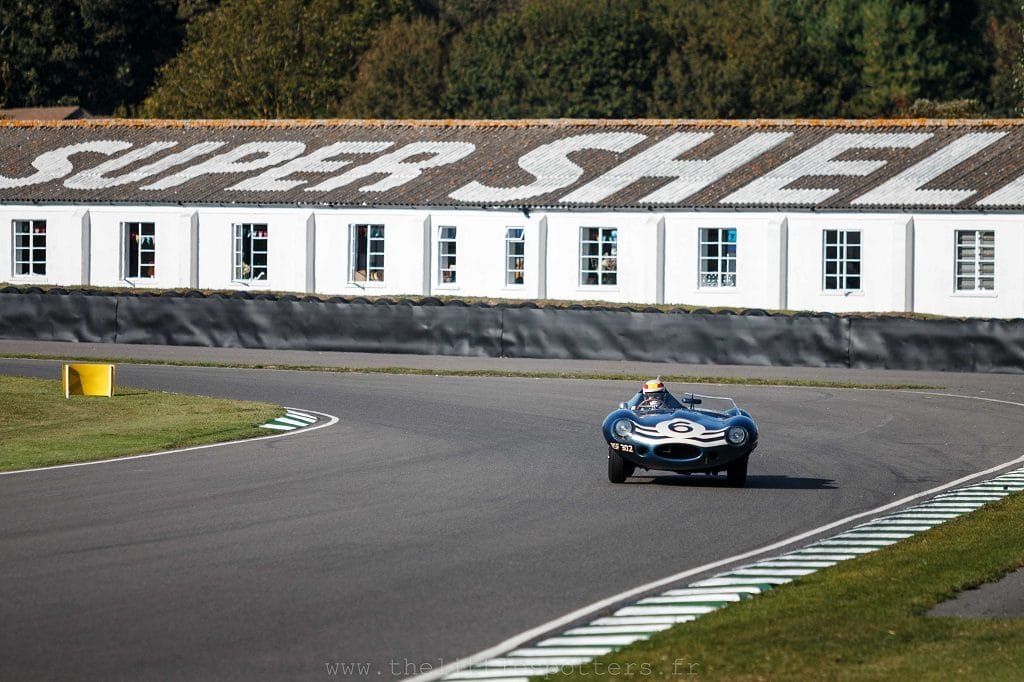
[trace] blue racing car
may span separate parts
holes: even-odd
[[[613,483],[623,483],[637,468],[678,472],[715,474],[725,471],[729,485],[740,488],[745,484],[749,455],[758,446],[758,429],[749,413],[737,407],[732,399],[686,394],[681,401],[667,391],[660,378],[646,382],[630,401],[623,403],[604,420],[603,433],[608,445],[608,478]],[[724,407],[720,412],[700,406],[706,402],[720,402]]]

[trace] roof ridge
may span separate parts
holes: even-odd
[[[240,127],[276,129],[313,127],[336,128],[422,127],[427,128],[524,128],[539,127],[558,128],[581,127],[722,127],[747,128],[770,127],[838,127],[861,128],[884,127],[1014,127],[1024,125],[1024,118],[956,119],[907,118],[903,119],[835,119],[813,118],[771,119],[572,119],[275,119],[158,119],[95,118],[70,120],[14,120],[0,119],[0,126],[16,128],[80,127],[85,128],[225,128]]]

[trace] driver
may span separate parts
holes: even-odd
[[[668,392],[660,377],[644,383],[638,395],[633,399],[637,401],[635,409],[639,411],[645,411],[669,409],[678,409],[682,407],[680,403]]]

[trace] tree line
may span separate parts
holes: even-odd
[[[1024,3],[1014,0],[152,0],[3,0],[0,4],[0,107],[79,104],[93,113],[174,118],[598,118],[983,117],[1020,115],[1024,109]]]

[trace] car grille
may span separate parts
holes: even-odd
[[[657,446],[654,452],[659,456],[670,459],[692,459],[700,456],[700,449],[693,445],[676,443]]]

